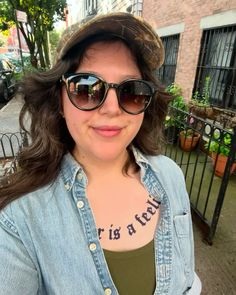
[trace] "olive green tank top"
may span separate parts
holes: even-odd
[[[154,239],[146,245],[140,248],[134,250],[123,252],[116,252],[103,249],[104,253],[108,266],[110,272],[114,283],[118,291],[119,295],[151,295],[154,293],[156,284],[155,273],[155,264],[154,243]]]

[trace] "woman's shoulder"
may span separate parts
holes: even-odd
[[[168,157],[163,155],[158,155],[156,156],[147,156],[147,158],[150,164],[153,168],[153,170],[159,173],[163,174],[167,172],[169,177],[171,176],[175,177],[176,176],[182,177],[183,174],[181,169],[175,161]]]
[[[176,208],[174,211],[178,212],[178,209],[186,208],[184,209],[189,210],[189,199],[188,194],[186,189],[186,185],[184,175],[181,168],[171,159],[163,155],[156,156],[152,156],[147,158],[158,180],[161,184],[170,202],[172,209]]]
[[[54,202],[54,200],[58,195],[59,190],[57,189],[61,186],[57,179],[56,181],[52,182],[33,191],[25,194],[19,197],[10,203],[4,208],[0,212],[0,223],[16,231],[14,227],[14,221],[17,216],[27,216],[37,214],[37,211],[43,210],[50,202]]]

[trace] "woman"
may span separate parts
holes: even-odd
[[[115,13],[94,18],[80,28],[76,25],[64,34],[58,48],[57,60],[53,68],[47,72],[28,77],[23,84],[25,102],[21,115],[21,125],[26,112],[31,116],[30,134],[31,144],[21,152],[19,159],[19,171],[4,181],[1,188],[0,241],[0,276],[1,294],[129,294],[200,294],[200,282],[194,271],[193,240],[189,202],[181,170],[174,162],[160,154],[163,123],[169,99],[151,73],[163,63],[163,47],[159,38],[146,22],[125,13]]]

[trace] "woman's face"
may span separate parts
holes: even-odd
[[[105,102],[100,108],[90,111],[83,111],[76,108],[69,100],[65,87],[63,87],[62,94],[62,101],[63,111],[67,126],[70,133],[75,142],[75,147],[73,153],[76,159],[82,162],[86,159],[93,161],[125,161],[127,154],[126,149],[138,132],[141,126],[143,120],[144,114],[132,115],[125,112],[119,107],[115,89],[109,89]],[[86,51],[83,59],[76,72],[94,73],[102,78],[109,83],[119,83],[129,78],[141,78],[141,74],[133,56],[128,48],[121,42],[118,41],[113,43],[98,42],[90,46]]]

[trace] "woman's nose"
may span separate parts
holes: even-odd
[[[118,100],[116,89],[112,87],[110,87],[107,92],[106,95],[105,100],[103,104],[99,109],[100,113],[103,114],[115,115],[119,115],[122,111],[119,105]]]

